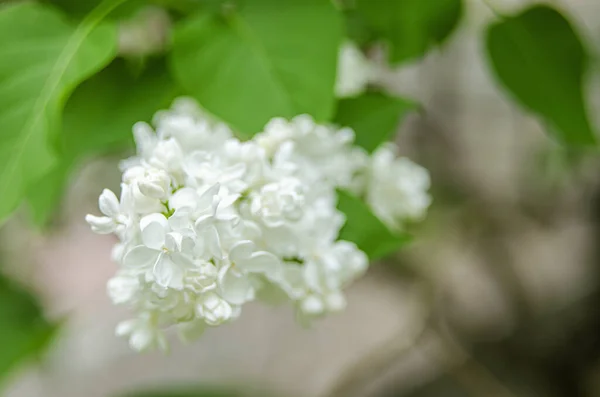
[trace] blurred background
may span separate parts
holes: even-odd
[[[58,216],[49,232],[34,230],[22,216],[12,217],[0,231],[0,245],[5,272],[39,296],[47,317],[62,323],[48,352],[39,360],[24,361],[3,384],[5,397],[99,397],[133,395],[140,390],[215,390],[214,396],[242,395],[350,397],[355,396],[407,397],[600,397],[600,160],[566,150],[547,138],[541,123],[509,101],[490,75],[482,50],[481,31],[494,15],[482,0],[469,0],[460,27],[446,46],[429,52],[425,58],[395,69],[380,67],[376,79],[390,92],[417,99],[426,111],[409,115],[399,127],[397,139],[401,152],[431,170],[434,201],[427,220],[415,228],[416,241],[401,252],[372,265],[367,275],[348,290],[348,310],[322,320],[307,329],[297,326],[291,308],[250,304],[237,322],[208,331],[197,343],[186,345],[176,342],[167,356],[160,353],[138,354],[129,349],[126,341],[113,335],[116,324],[127,317],[127,310],[111,305],[104,288],[116,266],[109,260],[113,238],[93,234],[84,220],[85,213],[96,213],[98,193],[106,186],[117,191],[120,177],[116,164],[121,155],[89,161],[72,180]],[[564,0],[551,2],[567,14],[589,44],[600,44],[600,0]],[[588,93],[593,118],[600,114],[599,82],[590,80]],[[493,3],[505,11],[522,8],[526,0],[497,0]],[[156,31],[165,21],[157,19]]]

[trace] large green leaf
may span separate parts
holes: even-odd
[[[400,232],[396,233],[389,230],[371,211],[363,201],[351,194],[344,191],[338,191],[338,209],[346,215],[346,222],[341,231],[339,237],[340,239],[354,242],[358,247],[366,253],[371,260],[377,259],[392,253],[396,251],[411,240],[411,236],[405,233]]]
[[[366,93],[359,97],[344,99],[339,102],[336,114],[334,121],[341,126],[347,126],[352,128],[356,134],[355,143],[370,152],[374,151],[381,143],[390,139],[396,131],[400,121],[409,111],[413,110],[417,107],[416,103],[402,98],[392,97],[379,93]]]
[[[23,360],[41,353],[48,344],[57,329],[45,319],[38,303],[33,296],[20,287],[14,284],[5,277],[0,275],[0,378],[0,382],[14,366]]]
[[[458,24],[462,13],[463,6],[461,0],[357,0],[357,9],[374,31],[386,40],[390,46],[390,60],[395,63],[422,56],[433,46],[441,43],[451,34]]]
[[[136,77],[129,71],[125,62],[121,59],[114,62],[107,68],[85,82],[77,88],[65,106],[61,139],[60,161],[42,178],[28,196],[34,222],[41,225],[45,224],[56,208],[71,172],[78,167],[81,161],[91,156],[104,154],[133,146],[132,125],[138,121],[149,121],[157,110],[167,107],[176,95],[176,89],[162,60],[150,60],[142,74]]]
[[[341,17],[329,0],[254,0],[245,2],[238,10],[223,17],[211,14],[198,14],[186,20],[175,29],[172,59],[172,65],[175,77],[186,91],[198,99],[202,106],[243,133],[250,134],[261,130],[267,121],[275,116],[290,117],[306,112],[319,120],[327,120],[332,117],[334,108],[334,87],[337,57],[343,31]]]
[[[60,127],[60,115],[64,100],[75,86],[100,69],[116,55],[116,28],[112,25],[99,23],[119,0],[104,2],[84,19],[78,27],[70,26],[55,9],[35,3],[24,3],[0,8],[0,124],[2,128],[0,135],[0,220],[5,219],[17,206],[31,184],[47,172],[55,163],[56,158],[48,144],[48,138]]]
[[[596,143],[596,138],[588,119],[582,86],[589,59],[588,55],[578,36],[564,16],[550,7],[538,5],[493,24],[488,28],[486,40],[487,49],[493,70],[500,81],[522,105],[541,116],[552,125],[552,132],[559,141],[575,145],[590,145]]]

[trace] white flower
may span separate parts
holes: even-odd
[[[107,286],[107,292],[114,304],[123,304],[133,300],[140,289],[140,281],[138,277],[128,274],[121,274],[109,279]]]
[[[431,198],[428,192],[430,185],[430,178],[427,170],[406,158],[397,158],[394,148],[390,145],[383,145],[374,152],[369,172],[366,199],[376,215],[389,226],[395,228],[400,228],[405,220],[419,220],[423,218],[431,202]]]
[[[192,269],[188,269],[184,282],[185,288],[190,289],[196,293],[202,293],[217,289],[217,280],[218,272],[217,267],[213,264],[204,260],[196,260]]]
[[[93,231],[100,234],[122,233],[129,223],[129,218],[119,200],[113,192],[105,188],[99,198],[99,210],[106,216],[102,217],[99,217],[91,215],[86,215],[86,220],[90,225]]]
[[[227,187],[229,191],[239,193],[246,189],[247,184],[241,179],[246,172],[245,164],[239,163],[232,165],[226,164],[225,159],[221,156],[216,156],[215,154],[201,151],[197,151],[190,154],[183,165],[186,172],[189,178],[188,183],[194,184],[198,186],[219,184]]]
[[[123,175],[123,182],[130,184],[135,184],[143,195],[156,199],[165,199],[170,194],[171,188],[170,190],[171,179],[168,173],[162,169],[156,168],[149,166],[134,166],[134,167],[127,169]]]
[[[349,282],[366,270],[368,263],[367,256],[352,243],[345,241],[338,241],[320,252],[307,260],[304,267],[304,276],[308,287],[314,291],[323,293],[340,290]]]
[[[347,41],[341,45],[339,53],[337,77],[335,89],[336,96],[340,98],[356,96],[364,92],[367,86],[373,80],[373,67],[371,63],[354,43]]]
[[[312,294],[307,296],[300,301],[300,309],[302,314],[306,316],[312,317],[321,315],[327,312],[338,312],[344,309],[346,305],[346,300],[343,294],[337,290],[328,294],[322,295]]]
[[[164,330],[175,327],[184,341],[192,340],[200,336],[207,326],[215,326],[238,319],[245,303],[255,300],[280,301],[284,298],[292,302],[300,318],[310,319],[343,309],[346,304],[343,289],[365,272],[368,265],[367,256],[351,242],[338,240],[346,216],[336,208],[338,188],[351,189],[359,195],[364,194],[376,213],[386,222],[423,214],[429,202],[427,173],[407,160],[398,160],[383,147],[371,159],[365,151],[354,145],[354,132],[347,128],[319,124],[306,114],[287,120],[279,118],[271,120],[262,132],[244,143],[234,138],[229,128],[206,114],[192,99],[181,98],[170,109],[156,113],[153,127],[139,122],[133,129],[138,154],[120,163],[123,173],[120,200],[106,189],[98,199],[102,217],[88,215],[86,219],[94,231],[104,234],[114,233],[119,239],[110,255],[120,268],[108,282],[107,291],[113,303],[131,307],[136,318],[119,324],[117,334],[128,336],[131,347],[139,351],[166,347]]]
[[[250,210],[254,216],[258,217],[266,226],[273,227],[281,226],[288,222],[298,221],[302,216],[305,203],[304,193],[304,189],[301,181],[296,178],[287,177],[275,182],[264,185],[257,194],[253,195],[251,199]]]
[[[159,140],[152,152],[151,156],[148,160],[148,163],[153,166],[158,168],[162,168],[166,171],[172,174],[175,179],[180,178],[181,169],[182,167],[181,160],[183,155],[183,151],[178,141],[173,138],[163,140]]]
[[[228,255],[228,261],[221,269],[219,275],[220,295],[233,304],[241,304],[252,299],[255,293],[253,279],[248,275],[255,274],[261,274],[273,281],[279,280],[281,271],[280,262],[275,255],[265,251],[255,251],[255,245],[250,241],[240,241],[231,248]]]
[[[148,313],[144,313],[144,315],[137,319],[129,320],[120,323],[117,327],[116,334],[120,336],[129,336],[129,343],[132,349],[139,351],[145,351],[157,348],[161,350],[167,350],[167,342],[161,330],[157,328],[153,314]]]
[[[145,273],[147,278],[152,279],[160,286],[166,288],[182,289],[185,269],[190,261],[185,255],[190,252],[184,252],[184,237],[180,234],[171,232],[167,219],[161,214],[150,214],[141,219],[140,224],[142,244],[133,248],[124,256],[123,265],[131,269],[140,269]]]
[[[208,325],[215,326],[227,321],[233,317],[234,313],[232,306],[223,299],[214,293],[208,293],[201,297],[197,306],[196,307],[196,312],[199,318],[202,318]]]

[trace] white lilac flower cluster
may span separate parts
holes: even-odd
[[[346,188],[364,196],[383,220],[396,227],[402,219],[421,216],[429,204],[427,171],[405,159],[397,159],[390,146],[383,146],[371,157],[353,144],[354,134],[351,129],[316,124],[309,116],[299,116],[289,121],[277,118],[270,121],[262,131],[249,141],[238,141],[227,126],[206,116],[191,99],[180,98],[170,110],[157,113],[153,128],[145,123],[137,123],[133,129],[138,155],[121,163],[123,173],[120,198],[105,189],[98,200],[102,217],[88,215],[86,219],[94,231],[101,234],[115,234],[119,239],[112,256],[120,268],[108,284],[108,294],[114,303],[129,305],[137,316],[120,324],[116,333],[127,336],[133,349],[166,348],[165,329],[175,326],[185,341],[199,336],[207,326],[215,326],[237,319],[244,303],[257,299],[266,300],[282,297],[293,302],[299,314],[308,318],[343,309],[346,303],[342,289],[367,270],[367,256],[351,242],[337,239],[346,217],[336,209],[336,188]]]
[[[369,84],[376,82],[376,67],[374,63],[368,59],[354,42],[348,40],[341,45],[338,55],[338,68],[335,89],[335,93],[338,98],[354,97],[363,93]]]

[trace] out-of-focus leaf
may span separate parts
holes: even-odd
[[[43,315],[40,306],[34,297],[5,277],[0,274],[0,383],[13,367],[26,359],[41,354],[47,346],[54,335],[57,328],[46,320]]]
[[[49,3],[61,9],[70,15],[76,17],[82,17],[89,13],[103,1],[101,0],[45,0],[45,2]],[[109,18],[120,19],[125,18],[130,16],[141,7],[149,3],[149,0],[127,0],[110,12],[108,16]]]
[[[50,7],[34,3],[0,6],[0,124],[2,128],[0,135],[0,221],[6,218],[18,205],[30,186],[46,173],[56,163],[56,158],[47,140],[59,130],[61,112],[65,98],[81,82],[103,67],[116,55],[116,27],[111,24],[99,24],[103,17],[111,9],[112,1],[104,3],[77,26],[73,26],[66,22],[60,13]]]
[[[547,6],[538,5],[527,9],[517,15],[503,19],[491,25],[487,30],[486,44],[492,68],[499,80],[514,96],[522,105],[541,116],[552,125],[552,134],[561,142],[574,145],[591,145],[596,143],[596,137],[588,119],[582,85],[587,67],[589,57],[578,36],[567,19],[557,11]]]
[[[463,8],[462,0],[357,0],[357,9],[376,33],[387,41],[390,46],[390,61],[396,63],[419,57],[425,54],[432,47],[442,43],[454,31],[460,20]]]
[[[330,0],[254,0],[244,2],[238,9],[225,16],[201,13],[187,19],[175,29],[171,63],[176,79],[187,92],[197,98],[202,106],[246,135],[260,131],[267,121],[275,116],[292,117],[299,114],[306,113],[321,121],[331,119],[334,109],[334,88],[338,51],[343,33],[342,18]]]
[[[68,183],[72,168],[75,166],[75,159],[65,157],[59,161],[42,177],[38,181],[30,190],[26,198],[30,211],[30,216],[33,223],[39,227],[43,227],[48,225],[56,211]]]
[[[346,29],[346,36],[355,43],[360,46],[364,46],[374,41],[376,37],[374,33],[367,23],[363,15],[359,13],[356,9],[348,9],[343,12]]]
[[[396,131],[400,121],[409,111],[413,110],[417,107],[416,103],[410,101],[402,98],[392,97],[379,93],[366,93],[359,97],[339,100],[337,111],[334,121],[341,126],[347,126],[352,128],[356,133],[355,143],[370,152],[374,151],[381,143],[390,139]]]
[[[155,112],[168,106],[177,94],[177,89],[171,79],[162,59],[148,61],[140,76],[133,76],[123,60],[117,60],[107,68],[80,86],[73,94],[65,108],[62,139],[64,153],[86,156],[131,146],[133,142],[131,128],[136,121],[150,121]]]
[[[238,392],[230,391],[225,391],[214,389],[199,388],[197,389],[175,389],[170,391],[168,390],[156,390],[135,392],[123,395],[122,397],[240,397],[242,394]]]
[[[390,254],[396,251],[406,244],[411,241],[411,236],[405,233],[395,233],[391,231],[375,216],[364,202],[350,193],[343,191],[338,191],[338,209],[346,215],[346,222],[340,232],[339,239],[345,240],[353,242],[368,255],[369,259],[374,260]]]
[[[135,77],[130,73],[124,60],[117,60],[104,70],[79,86],[65,105],[61,138],[61,158],[50,171],[40,179],[35,189],[31,190],[28,198],[34,222],[39,225],[44,225],[55,211],[71,172],[84,159],[91,156],[103,154],[133,146],[132,131],[133,124],[138,121],[150,121],[156,111],[169,105],[176,94],[176,89],[162,60],[149,62],[141,75]]]

